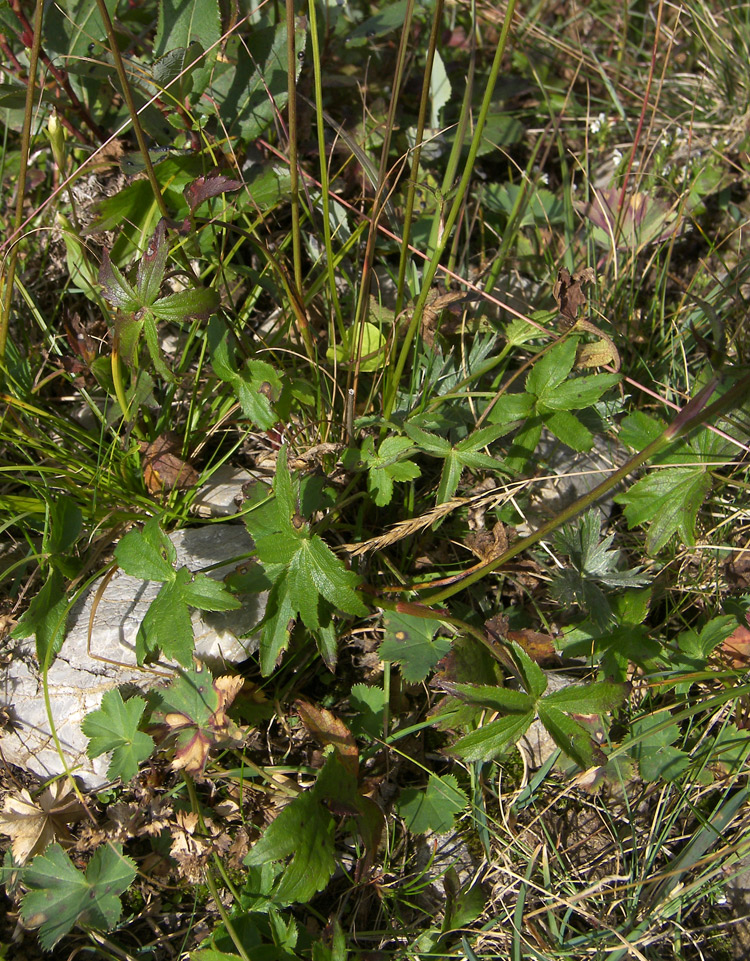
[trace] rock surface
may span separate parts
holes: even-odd
[[[97,580],[71,611],[65,643],[48,673],[50,707],[62,755],[58,751],[50,726],[33,637],[17,642],[10,664],[3,670],[0,700],[11,708],[12,728],[0,731],[0,746],[4,759],[45,779],[67,770],[77,775],[88,789],[105,784],[109,759],[105,756],[90,760],[86,755],[87,740],[80,728],[85,715],[99,707],[104,692],[123,685],[145,689],[171,676],[169,664],[155,665],[156,671],[136,667],[135,640],[140,623],[161,586],[158,582],[141,581],[118,570],[111,578],[97,604],[89,644],[89,622],[101,580]],[[261,620],[265,607],[266,595],[248,595],[239,610],[220,613],[193,611],[196,653],[201,659],[218,664],[242,660],[257,648],[257,640],[238,640]],[[218,564],[223,565],[205,572],[219,580],[232,571],[254,545],[244,527],[224,524],[183,530],[169,535],[177,551],[177,567],[186,566],[193,572]]]

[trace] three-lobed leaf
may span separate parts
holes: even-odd
[[[589,715],[604,715],[619,707],[625,697],[626,685],[605,681],[571,686],[546,694],[548,681],[544,672],[517,643],[507,645],[506,654],[526,691],[520,692],[490,685],[437,681],[435,685],[469,703],[503,713],[507,716],[490,722],[459,739],[450,751],[472,761],[490,759],[505,751],[519,740],[537,716],[560,748],[583,767],[589,766],[594,758],[595,748],[590,735],[570,714]]]
[[[124,536],[115,550],[115,558],[124,571],[132,576],[163,582],[163,586],[147,611],[136,636],[136,653],[139,664],[158,655],[159,650],[186,667],[191,661],[194,643],[193,627],[189,607],[212,611],[224,611],[236,609],[240,606],[239,600],[231,594],[223,583],[202,573],[192,573],[185,567],[175,570],[176,551],[172,543],[159,526],[157,518],[151,518],[140,531],[134,529]]]
[[[246,515],[247,527],[256,540],[256,552],[268,578],[273,583],[261,628],[260,652],[262,672],[269,673],[287,646],[291,630],[298,618],[315,634],[319,649],[327,665],[335,665],[335,639],[331,618],[332,611],[337,609],[349,614],[364,616],[367,610],[357,590],[360,579],[337,558],[319,535],[311,533],[308,522],[299,513],[299,483],[288,471],[286,446],[282,448],[278,455],[276,476],[274,481],[275,503],[258,512],[252,511]]]
[[[429,673],[448,652],[451,646],[450,637],[435,637],[439,625],[437,621],[400,612],[390,611],[385,614],[383,623],[385,637],[378,650],[378,656],[383,660],[390,661],[399,665],[404,680],[408,683],[418,683],[426,678]]]

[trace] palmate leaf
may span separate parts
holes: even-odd
[[[601,682],[573,686],[547,694],[547,676],[517,643],[507,645],[506,653],[513,662],[513,668],[525,689],[525,693],[491,685],[462,684],[436,679],[434,685],[468,703],[500,712],[507,716],[491,722],[459,739],[450,751],[470,761],[488,760],[501,754],[520,739],[537,716],[561,749],[583,767],[590,766],[596,750],[589,732],[568,714],[608,714],[623,702],[627,690],[626,685],[612,682]]]
[[[527,420],[514,439],[504,466],[514,470],[522,470],[525,464],[532,456],[539,442],[543,424],[561,441],[575,450],[588,451],[593,443],[593,434],[572,411],[584,409],[596,403],[606,391],[620,381],[619,374],[600,374],[571,377],[580,338],[571,336],[561,341],[536,361],[526,380],[526,391],[531,403]],[[505,416],[502,408],[493,419]],[[511,412],[515,411],[518,405],[514,400]]]
[[[672,468],[658,470],[636,482],[628,491],[616,495],[614,499],[618,503],[625,505],[624,513],[630,530],[644,523],[650,523],[646,544],[647,552],[652,555],[659,552],[673,534],[678,533],[686,545],[694,545],[697,514],[712,485],[711,474],[705,469]]]
[[[115,558],[122,569],[130,576],[163,582],[161,590],[150,606],[139,628],[136,638],[136,651],[139,664],[158,655],[159,650],[185,666],[189,665],[193,654],[194,636],[189,607],[212,611],[224,611],[238,609],[240,601],[228,591],[224,583],[200,573],[193,574],[185,567],[175,570],[176,552],[173,544],[160,529],[157,518],[150,518],[141,531],[133,530],[124,536],[115,550]]]
[[[229,349],[229,333],[216,325],[209,327],[209,342],[211,346],[211,360],[214,371],[221,380],[229,384],[245,415],[251,422],[268,431],[279,419],[272,406],[272,401],[278,400],[282,388],[281,379],[273,367],[265,362],[253,359],[246,361],[242,367],[238,366],[233,349]]]
[[[143,698],[135,696],[124,702],[119,690],[112,690],[104,693],[100,709],[86,715],[82,724],[82,731],[89,740],[87,754],[92,759],[106,753],[113,752],[107,775],[111,781],[119,777],[126,783],[137,773],[139,764],[149,757],[154,748],[154,740],[138,728],[145,706]]]
[[[408,829],[415,833],[425,833],[429,832],[444,833],[452,829],[455,815],[462,811],[468,803],[466,795],[459,787],[456,778],[452,775],[438,776],[430,775],[427,787],[423,789],[406,789],[402,792],[397,805],[398,814],[405,820]]]
[[[446,637],[434,638],[439,625],[435,620],[389,610],[384,617],[385,638],[378,650],[378,656],[383,660],[390,661],[399,665],[403,679],[409,683],[418,683],[426,678],[436,665],[448,652],[451,646],[451,639]]]
[[[152,717],[164,730],[174,746],[172,768],[196,775],[202,775],[211,748],[226,739],[234,740],[240,732],[226,713],[245,681],[239,676],[224,676],[214,679],[207,668],[183,671],[173,679],[166,691],[161,694],[159,707]]]
[[[78,923],[99,930],[109,931],[119,920],[122,908],[119,895],[127,889],[136,876],[136,865],[122,854],[121,845],[104,845],[96,851],[84,874],[77,870],[59,844],[52,844],[43,855],[38,855],[22,873],[22,882],[29,890],[22,900],[21,913],[25,923],[31,927],[39,927],[40,942],[44,950],[49,950]]]
[[[319,536],[310,532],[309,525],[299,512],[299,483],[288,471],[286,446],[282,448],[278,455],[276,476],[274,481],[275,503],[267,510],[249,512],[245,518],[249,531],[255,538],[257,555],[268,578],[273,584],[261,629],[260,652],[262,671],[269,673],[287,646],[290,631],[298,618],[315,634],[320,652],[329,668],[335,664],[335,637],[331,621],[331,611],[338,610],[350,614],[363,616],[368,612],[356,589],[359,583],[359,577],[347,569]]]
[[[417,465],[407,460],[401,460],[415,449],[411,438],[394,436],[385,439],[376,452],[374,439],[370,437],[366,438],[361,448],[361,458],[368,470],[368,489],[374,496],[374,501],[377,506],[385,506],[390,503],[393,495],[394,483],[412,480],[420,476],[421,472]]]

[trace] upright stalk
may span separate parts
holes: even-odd
[[[396,303],[394,310],[395,314],[399,314],[403,306],[406,268],[409,260],[409,245],[411,226],[415,201],[422,144],[430,94],[431,80],[438,34],[442,24],[443,0],[436,0],[431,32],[428,45],[415,136],[415,145],[412,151],[410,174],[407,191],[401,244]]]
[[[414,10],[415,0],[408,0],[396,63],[388,114],[386,120],[378,176],[378,190],[373,207],[372,218],[365,251],[361,282],[355,318],[355,325],[359,330],[359,338],[357,350],[357,359],[361,356],[364,337],[364,326],[368,311],[372,269],[379,222],[382,215],[387,197],[387,177],[390,148],[408,48],[408,39]],[[353,402],[356,406],[357,392],[360,368],[358,362],[354,369],[353,379],[348,386],[353,396]]]
[[[31,124],[34,111],[36,92],[36,77],[41,45],[42,19],[44,0],[37,0],[35,7],[32,45],[29,56],[29,66],[23,126],[21,134],[20,157],[16,203],[14,215],[14,234],[20,231],[23,220],[23,212],[26,195],[25,191],[31,135]],[[0,318],[0,368],[4,365],[8,330],[10,319],[18,253],[18,243],[14,243],[9,254],[7,272],[2,284],[2,314]]]
[[[127,77],[111,19],[104,0],[97,0],[97,6],[107,34],[107,38],[122,91],[132,122],[140,153],[144,162],[145,170],[153,191],[154,197],[162,217],[168,220],[169,214],[150,157],[148,147]]]
[[[505,19],[488,80],[474,133],[461,179],[441,236],[423,275],[422,288],[409,325],[384,402],[384,418],[388,419],[392,413],[400,380],[412,347],[413,341],[420,324],[426,302],[429,296],[434,277],[464,202],[464,195],[472,175],[474,165],[480,146],[500,67],[505,50],[515,9],[515,0],[510,0],[507,7]]]

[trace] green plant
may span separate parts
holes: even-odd
[[[109,754],[110,788],[88,805],[90,827],[67,829],[50,790],[8,796],[0,820],[16,843],[22,816],[35,824],[34,861],[7,855],[2,879],[27,922],[38,921],[43,947],[148,955],[156,905],[188,918],[178,950],[199,960],[338,961],[356,952],[538,958],[711,956],[710,924],[725,865],[746,845],[745,614],[747,380],[745,202],[747,135],[740,124],[749,29],[741,11],[701,5],[589,9],[418,5],[406,0],[297,5],[103,4],[15,2],[0,12],[6,71],[0,95],[1,161],[7,192],[0,329],[0,498],[9,550],[0,600],[15,623],[8,645],[33,636],[48,709],[51,667],[64,650],[68,613],[84,589],[112,565],[160,587],[137,636],[137,662],[177,661],[172,679],[143,691],[111,690],[84,722],[91,758]],[[194,523],[200,485],[226,464],[252,473],[229,523],[241,520],[255,541],[250,558],[221,582],[177,567],[168,531]],[[267,591],[257,650],[238,669],[195,663],[191,610],[228,611]],[[549,496],[557,475],[595,471],[605,472],[593,489],[562,508]],[[517,742],[543,727],[558,748],[537,772],[511,756]],[[436,855],[435,831],[467,840],[448,866]],[[597,466],[582,455],[612,449],[613,462]],[[569,453],[549,469],[550,439]],[[551,668],[578,682],[553,690]],[[617,509],[594,512],[611,492]]]

